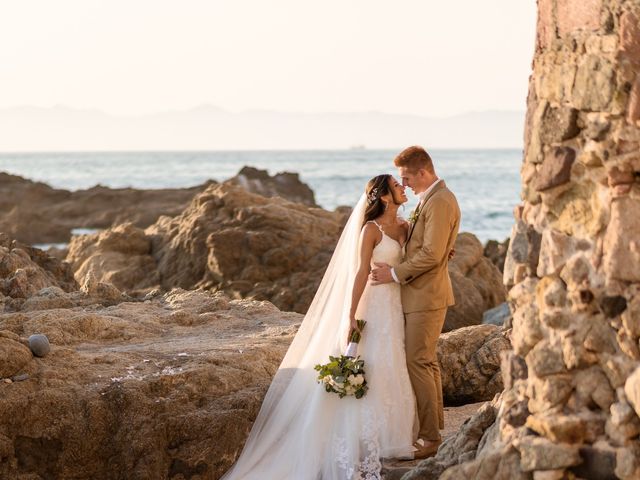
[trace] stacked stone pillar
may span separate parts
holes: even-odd
[[[503,358],[504,391],[500,419],[500,439],[518,451],[522,473],[537,478],[640,478],[640,176],[640,0],[539,0],[536,45],[529,90],[522,171],[522,204],[515,208],[515,220],[504,278],[513,311],[512,352]]]

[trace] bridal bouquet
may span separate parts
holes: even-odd
[[[349,344],[345,353],[339,357],[329,356],[329,363],[323,365],[317,364],[314,369],[319,372],[317,380],[324,385],[326,391],[336,393],[342,398],[345,396],[354,396],[358,399],[363,397],[368,389],[367,383],[365,378],[364,363],[366,363],[357,356],[357,346],[361,338],[360,332],[363,330],[366,323],[364,320],[357,320],[359,331],[352,332]]]

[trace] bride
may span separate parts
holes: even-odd
[[[392,175],[380,175],[371,179],[347,222],[315,297],[271,384],[241,455],[234,466],[222,478],[226,480],[372,480],[381,478],[381,458],[412,458],[414,449],[415,400],[407,371],[404,342],[404,320],[400,297],[400,284],[368,285],[368,276],[374,262],[383,262],[393,266],[400,263],[409,226],[397,216],[398,207],[407,201],[403,186]],[[349,334],[357,327],[356,318],[367,321],[357,352],[364,361],[369,390],[361,400],[351,396],[340,398],[317,384],[314,365],[327,362],[329,355],[338,356],[344,352]]]

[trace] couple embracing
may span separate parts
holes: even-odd
[[[459,228],[460,212],[455,196],[437,176],[431,158],[423,148],[414,146],[403,150],[394,160],[401,181],[390,175],[380,175],[370,180],[345,227],[313,301],[270,386],[242,453],[236,463],[222,479],[301,480],[372,480],[381,478],[382,458],[425,458],[435,454],[441,441],[439,429],[444,428],[442,390],[436,348],[447,310],[455,302],[448,272],[448,262]],[[367,321],[357,353],[366,363],[367,394],[359,399],[329,394],[317,384],[314,365],[344,352],[349,335],[359,328],[356,318]],[[408,222],[398,217],[398,207],[406,202],[405,187],[411,188],[420,199]]]

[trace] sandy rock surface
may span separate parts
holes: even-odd
[[[0,437],[4,446],[0,451],[0,478],[122,478],[123,471],[131,478],[189,478],[196,474],[203,478],[218,478],[230,465],[247,435],[267,387],[301,319],[299,314],[282,312],[267,302],[231,301],[225,295],[177,290],[147,302],[127,302],[108,307],[96,305],[0,314],[0,377],[28,373],[29,379],[10,383],[0,382]],[[45,358],[38,359],[19,341],[36,332],[47,334],[53,349]]]

